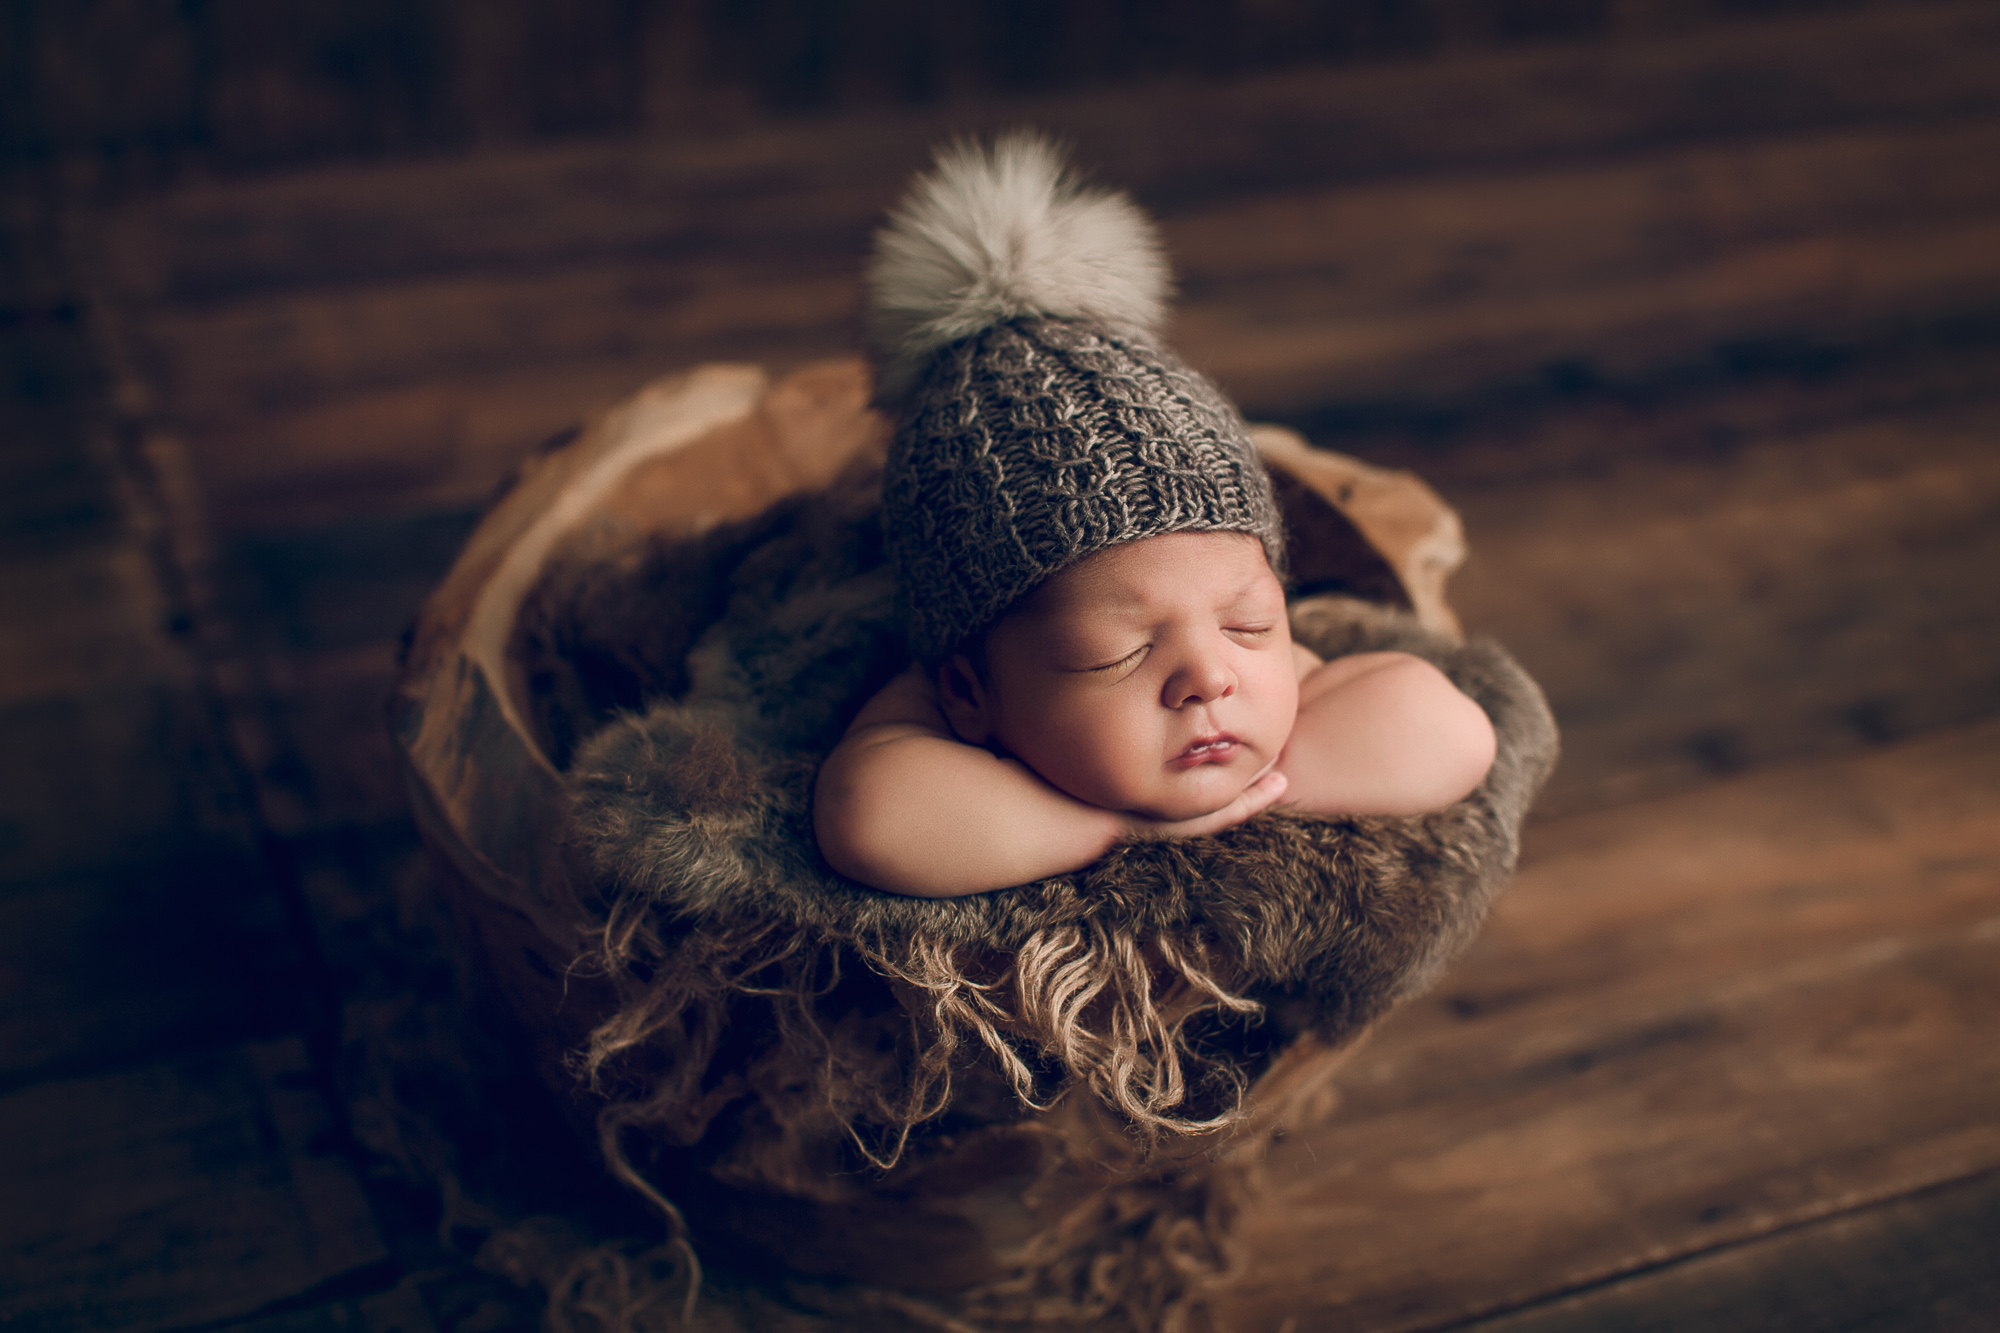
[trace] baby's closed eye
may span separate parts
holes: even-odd
[[[1150,645],[1141,644],[1119,657],[1080,669],[1079,674],[1109,675],[1122,669],[1134,668],[1143,659]]]

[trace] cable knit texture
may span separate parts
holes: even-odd
[[[1284,541],[1277,507],[1238,410],[1209,382],[1157,341],[1135,311],[1155,313],[1163,281],[1149,223],[1121,195],[1079,195],[1052,147],[1017,137],[984,154],[961,147],[942,153],[937,174],[921,178],[878,243],[872,272],[877,330],[946,327],[959,335],[953,341],[877,342],[887,384],[909,387],[887,403],[897,422],[885,483],[883,516],[911,650],[926,661],[936,661],[979,632],[1048,577],[1094,552],[1142,538],[1183,531],[1237,531],[1256,534],[1282,577]],[[1111,217],[1095,230],[1066,225],[1078,198]],[[1121,244],[1145,262],[1112,263]],[[1081,262],[1075,249],[1087,241],[1100,262]]]

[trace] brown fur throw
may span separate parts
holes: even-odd
[[[1478,791],[1448,810],[1410,819],[1265,814],[1212,838],[1127,844],[1083,871],[1008,890],[943,901],[893,896],[842,879],[818,856],[809,810],[816,767],[865,698],[904,665],[870,477],[860,477],[694,544],[661,545],[622,562],[559,570],[542,584],[517,644],[548,699],[570,701],[571,712],[542,718],[545,733],[586,734],[595,709],[665,694],[613,718],[577,747],[568,775],[575,803],[574,858],[592,926],[582,963],[614,981],[624,1007],[597,1030],[581,1068],[607,1100],[604,1143],[616,1167],[657,1177],[667,1167],[626,1162],[636,1140],[691,1149],[697,1175],[760,1191],[821,1199],[853,1195],[859,1156],[906,1175],[955,1133],[1023,1120],[1067,1087],[1087,1088],[1146,1141],[1227,1125],[1246,1087],[1275,1051],[1306,1030],[1337,1044],[1428,984],[1470,938],[1514,864],[1519,824],[1556,758],[1556,731],[1539,689],[1497,645],[1452,643],[1419,628],[1405,612],[1333,595],[1294,606],[1295,636],[1323,655],[1393,647],[1429,658],[1491,715],[1499,757]],[[564,661],[618,657],[610,684],[561,677]],[[595,607],[626,647],[589,643]],[[670,607],[674,624],[647,623],[645,607]]]

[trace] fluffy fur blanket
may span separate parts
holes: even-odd
[[[930,1134],[1024,1119],[1067,1087],[1085,1086],[1146,1139],[1226,1125],[1270,1055],[1307,1030],[1336,1045],[1427,984],[1469,939],[1514,864],[1520,821],[1556,758],[1556,731],[1539,689],[1496,644],[1446,642],[1398,611],[1334,595],[1295,604],[1294,634],[1322,655],[1395,647],[1433,660],[1494,719],[1499,757],[1480,789],[1448,811],[1406,819],[1266,814],[1212,838],[1128,844],[1083,872],[971,898],[928,900],[882,894],[839,877],[818,857],[809,813],[815,768],[861,703],[903,664],[870,477],[863,476],[697,542],[654,546],[623,561],[556,569],[531,601],[517,648],[535,679],[552,747],[583,735],[567,766],[575,807],[574,858],[591,925],[584,963],[614,980],[624,1007],[598,1029],[581,1067],[608,1101],[606,1144],[618,1161],[630,1126],[695,1150],[706,1174],[756,1189],[824,1197],[858,1153],[885,1170]]]

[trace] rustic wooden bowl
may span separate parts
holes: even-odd
[[[521,610],[553,560],[612,559],[648,540],[690,538],[829,482],[849,464],[885,449],[889,423],[869,407],[870,379],[860,360],[814,363],[775,381],[755,366],[712,364],[660,379],[523,463],[418,616],[391,713],[418,827],[436,862],[438,882],[491,985],[518,1019],[540,1075],[586,1134],[597,1109],[567,1062],[614,1003],[606,984],[569,971],[580,937],[562,852],[567,802],[535,709],[516,631]],[[863,1188],[845,1204],[705,1195],[703,1219],[777,1250],[794,1270],[920,1292],[956,1292],[1004,1279],[1106,1185],[1062,1165],[1091,1155],[1045,1151],[1051,1137],[1087,1147],[1115,1136],[1100,1111],[1071,1096],[1032,1121],[1033,1133],[982,1145],[897,1186],[897,1199],[881,1206]],[[1458,635],[1442,586],[1464,554],[1457,517],[1418,479],[1310,447],[1287,430],[1261,426],[1252,432],[1276,479],[1292,537],[1293,582],[1302,591],[1332,590],[1409,609],[1428,629]],[[1249,1093],[1250,1118],[1230,1151],[1323,1106],[1326,1076],[1342,1052],[1303,1037],[1269,1066]],[[1183,1165],[1219,1159],[1213,1142],[1185,1146]]]

